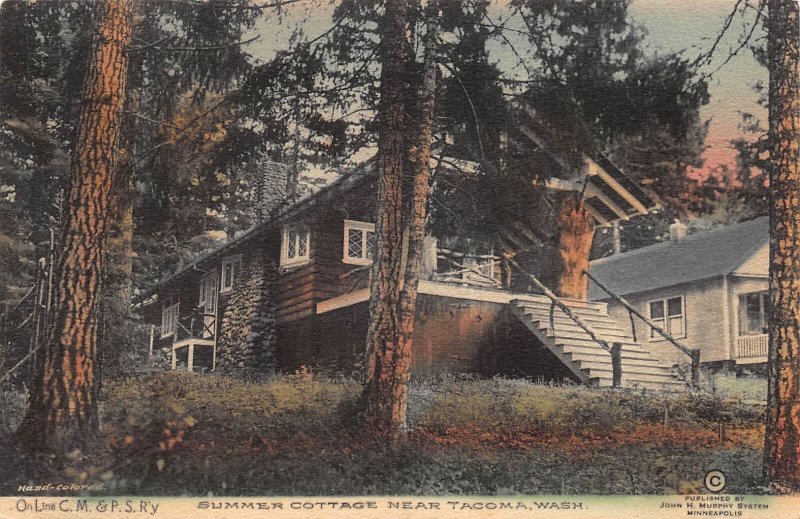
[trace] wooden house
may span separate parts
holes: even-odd
[[[735,365],[762,364],[766,362],[768,345],[767,322],[769,247],[768,216],[686,236],[686,226],[677,222],[670,227],[670,239],[665,242],[596,260],[590,263],[590,272],[611,292],[623,297],[630,305],[665,329],[689,348],[699,349],[704,363]],[[681,357],[680,352],[666,343],[663,337],[640,326],[636,334],[652,354],[669,363],[677,362]],[[627,309],[592,282],[589,288],[589,299],[608,303],[610,312],[629,334],[634,335]]]
[[[313,195],[276,211],[273,216],[192,262],[156,286],[143,314],[153,327],[152,352],[167,351],[172,369],[219,371],[291,372],[300,368],[336,370],[348,374],[360,372],[368,321],[369,276],[374,244],[374,169],[369,163],[342,176]],[[459,373],[522,375],[611,386],[611,360],[608,352],[541,294],[502,289],[497,258],[488,251],[478,254],[442,246],[443,242],[427,238],[415,328],[412,373],[416,378],[448,372]],[[584,166],[549,182],[550,188],[582,192],[599,226],[649,210],[656,203],[603,156],[586,157]],[[629,337],[608,313],[606,303],[564,300],[600,336],[623,343],[623,384],[656,387],[681,387],[670,369]]]

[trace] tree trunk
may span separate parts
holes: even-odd
[[[132,201],[134,166],[134,150],[136,131],[136,118],[133,114],[138,110],[138,98],[135,92],[131,92],[126,101],[126,114],[123,119],[116,159],[109,212],[110,216],[107,246],[107,257],[104,267],[104,275],[103,279],[104,295],[102,302],[104,308],[102,313],[104,324],[98,343],[98,355],[104,376],[120,374],[125,368],[125,362],[134,353],[136,333],[133,326],[133,315],[131,309],[131,304],[133,289],[133,205]],[[134,67],[141,66],[141,58],[136,55],[130,60],[128,78],[133,77]],[[101,386],[102,378],[98,372],[98,390]]]
[[[588,278],[582,274],[588,267],[594,229],[592,219],[581,201],[572,196],[569,196],[562,201],[558,220],[559,230],[559,251],[561,262],[558,285],[558,296],[586,301],[588,294]]]
[[[427,217],[427,206],[431,173],[430,163],[435,101],[437,67],[435,53],[438,11],[436,2],[430,1],[426,15],[427,27],[425,38],[425,62],[423,83],[419,95],[419,104],[418,123],[412,126],[416,139],[409,151],[409,164],[413,175],[409,193],[409,208],[406,225],[408,240],[404,277],[400,300],[400,335],[395,361],[394,401],[397,408],[397,415],[394,419],[393,429],[403,431],[406,425],[408,390],[408,382],[410,378],[415,313],[425,236]]]
[[[126,52],[131,36],[131,0],[106,0],[96,4],[97,27],[84,81],[82,99],[71,162],[65,212],[62,224],[60,249],[55,270],[55,296],[52,320],[39,374],[31,394],[30,407],[18,432],[18,437],[32,447],[62,454],[78,449],[84,451],[96,441],[98,430],[95,373],[97,322],[113,181],[114,158],[119,138],[121,113],[124,106],[128,59]]]
[[[402,373],[405,363],[401,361],[400,343],[401,323],[399,308],[402,270],[402,237],[403,233],[402,204],[402,182],[406,157],[405,122],[405,103],[407,39],[410,0],[391,0],[386,2],[381,29],[381,96],[378,116],[379,124],[378,153],[378,185],[376,215],[376,249],[371,274],[370,320],[366,344],[366,375],[363,395],[367,422],[373,432],[382,435],[393,435],[398,432],[404,420],[402,414],[403,408],[397,397],[403,393]]]
[[[800,274],[800,171],[797,166],[800,159],[800,97],[798,70],[798,6],[795,0],[770,0],[768,16],[769,118],[770,158],[770,280],[770,329],[768,375],[768,402],[765,445],[765,473],[773,483],[800,491],[800,377]]]

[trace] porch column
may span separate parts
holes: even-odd
[[[194,347],[194,343],[191,343],[187,346],[188,350],[187,369],[190,373],[193,369],[193,361]]]

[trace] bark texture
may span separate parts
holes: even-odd
[[[66,196],[66,208],[62,224],[60,249],[55,270],[55,297],[52,322],[36,384],[31,393],[30,407],[19,431],[20,438],[37,448],[62,453],[85,449],[94,443],[98,430],[95,375],[96,343],[105,247],[112,193],[114,162],[121,127],[120,120],[125,100],[128,60],[126,52],[131,36],[131,0],[106,0],[96,4],[96,29],[91,56],[88,62]]]
[[[378,142],[378,184],[376,218],[376,251],[371,273],[370,321],[366,344],[366,374],[364,392],[365,410],[368,426],[377,434],[396,434],[404,423],[403,411],[405,407],[401,400],[407,376],[402,374],[407,362],[401,359],[406,354],[400,350],[401,320],[399,309],[403,263],[402,242],[404,227],[402,215],[402,185],[407,147],[405,136],[405,116],[406,60],[408,39],[410,0],[391,0],[386,2],[381,31],[381,94],[378,117],[380,126]]]
[[[592,219],[581,201],[572,196],[569,196],[562,201],[558,219],[559,231],[559,253],[561,261],[561,268],[558,284],[558,295],[561,297],[586,300],[588,295],[588,278],[583,275],[584,270],[588,270],[594,229]]]
[[[798,74],[798,5],[795,0],[770,0],[768,18],[769,96],[770,180],[770,332],[768,374],[768,402],[765,447],[765,472],[773,483],[800,491],[800,213],[800,169],[800,92]]]
[[[98,341],[98,353],[103,377],[98,372],[99,386],[105,377],[118,375],[144,359],[137,358],[135,348],[141,347],[131,307],[133,291],[133,207],[132,198],[135,161],[134,153],[136,130],[136,119],[132,114],[138,110],[138,96],[132,93],[127,96],[125,114],[121,121],[121,129],[112,184],[112,194],[109,209],[109,224],[103,282],[104,291],[102,316],[103,324]],[[129,62],[129,79],[136,66],[141,66],[141,57]]]
[[[427,205],[431,173],[430,163],[435,101],[437,67],[435,55],[435,43],[437,31],[437,3],[432,1],[429,5],[426,17],[427,21],[427,28],[425,36],[425,60],[424,75],[419,97],[418,125],[412,125],[415,131],[416,141],[409,150],[409,164],[413,175],[409,193],[409,211],[407,215],[407,230],[408,242],[404,276],[400,300],[400,334],[395,368],[394,399],[399,410],[392,427],[403,430],[406,424],[408,392],[413,344],[414,322],[425,239],[425,231],[427,219]]]

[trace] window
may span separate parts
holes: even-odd
[[[307,262],[310,257],[310,231],[308,227],[304,225],[292,225],[284,227],[281,251],[281,260],[280,262],[282,266],[288,266],[300,264]]]
[[[230,256],[223,258],[222,263],[220,287],[220,293],[230,292],[234,285],[236,279],[241,273],[242,255],[238,255]]]
[[[767,292],[758,292],[745,294],[739,296],[739,336],[768,334],[768,329],[767,316],[769,304],[769,296]]]
[[[367,265],[372,263],[375,250],[375,227],[372,223],[349,220],[344,220],[344,229],[343,262],[351,264]]]
[[[172,295],[165,297],[162,306],[162,314],[161,339],[176,334],[179,315],[179,302],[177,296]]]
[[[654,324],[674,337],[678,338],[685,337],[685,322],[684,299],[682,296],[667,299],[654,301],[649,302],[649,313],[650,319]],[[651,327],[650,334],[650,340],[661,340],[664,338]]]

